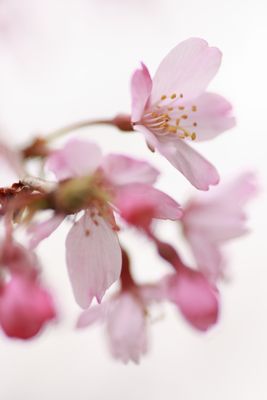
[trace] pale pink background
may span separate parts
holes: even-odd
[[[0,112],[1,138],[24,144],[34,132],[45,131],[84,117],[111,116],[119,111],[129,111],[130,101],[128,86],[130,74],[141,60],[147,63],[153,73],[165,53],[180,41],[191,36],[203,37],[211,44],[221,48],[224,54],[223,65],[211,88],[230,98],[235,107],[239,124],[236,128],[211,142],[198,146],[216,165],[224,177],[245,167],[260,171],[261,197],[250,207],[252,234],[244,239],[235,241],[227,250],[232,259],[228,284],[221,287],[223,308],[220,324],[207,335],[198,335],[186,326],[172,307],[162,307],[154,312],[156,321],[151,326],[151,351],[139,366],[132,365],[124,366],[110,359],[101,327],[79,333],[72,330],[79,311],[73,300],[64,264],[64,235],[67,227],[62,227],[52,238],[41,246],[39,252],[45,267],[45,280],[55,291],[62,318],[61,324],[51,328],[39,339],[26,343],[7,341],[1,334],[0,347],[0,398],[4,400],[58,400],[153,399],[210,400],[241,399],[267,399],[266,365],[267,361],[267,279],[266,230],[267,226],[265,188],[267,164],[266,152],[267,138],[266,108],[267,34],[266,16],[267,10],[266,0],[189,0],[185,1],[173,0],[1,0],[0,5]],[[141,136],[121,136],[113,129],[96,128],[81,133],[97,141],[106,150],[121,151],[148,159],[164,171],[159,185],[182,202],[193,191],[187,181],[159,157],[148,153]],[[130,248],[136,251],[135,265],[138,279],[156,278],[165,271],[150,245],[132,232],[124,236],[124,241],[131,240]],[[171,224],[164,224],[162,234],[182,249],[185,257],[190,257],[179,241],[177,232]],[[1,186],[6,180],[3,169],[0,174]]]

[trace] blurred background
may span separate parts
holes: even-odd
[[[224,56],[221,70],[210,86],[210,90],[220,93],[233,103],[238,122],[237,127],[212,141],[195,146],[218,167],[223,181],[243,170],[258,170],[261,192],[259,197],[249,208],[251,234],[242,239],[233,241],[226,249],[229,259],[228,282],[222,285],[222,312],[220,322],[212,331],[205,335],[198,334],[186,325],[174,308],[165,306],[156,309],[150,332],[150,353],[137,365],[123,365],[110,358],[101,326],[79,332],[73,330],[79,310],[73,299],[64,261],[64,239],[68,226],[63,226],[48,240],[41,245],[38,251],[44,266],[44,279],[54,291],[61,318],[60,323],[45,331],[44,335],[26,343],[8,340],[2,334],[0,340],[0,398],[4,400],[48,400],[154,399],[211,400],[239,399],[246,400],[267,398],[266,364],[267,356],[267,306],[266,201],[265,184],[267,176],[266,72],[267,68],[267,4],[265,0],[186,0],[0,0],[0,140],[7,141],[13,146],[26,144],[34,134],[43,133],[68,123],[85,118],[106,117],[130,110],[129,80],[133,70],[144,60],[153,74],[164,55],[180,41],[193,36],[201,37],[222,50]],[[124,152],[150,161],[163,171],[159,186],[182,203],[196,191],[163,158],[148,151],[141,135],[120,135],[115,129],[99,127],[78,134],[98,142],[105,151]],[[123,234],[123,241],[133,256],[136,277],[139,281],[159,278],[166,270],[147,241],[133,232]],[[181,249],[185,258],[191,260],[173,224],[162,224],[161,233]],[[1,186],[5,185],[6,175],[2,168],[0,172]]]

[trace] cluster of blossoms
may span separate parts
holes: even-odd
[[[12,150],[2,143],[0,148],[1,156],[13,169],[19,178],[11,187],[0,188],[0,213],[2,224],[2,238],[0,244],[0,327],[10,337],[29,339],[41,331],[57,314],[52,298],[41,282],[41,271],[35,250],[41,241],[49,237],[66,218],[72,224],[66,238],[66,265],[75,300],[83,310],[78,319],[77,328],[84,328],[97,321],[105,321],[112,355],[124,362],[132,361],[137,362],[147,349],[148,309],[154,303],[168,301],[174,304],[188,323],[198,331],[206,331],[218,321],[220,310],[220,295],[217,285],[226,272],[222,248],[225,242],[246,233],[244,206],[256,191],[253,174],[245,173],[230,182],[192,199],[182,208],[178,202],[154,186],[159,174],[158,170],[145,161],[118,154],[103,155],[97,144],[72,137],[60,149],[53,146],[55,139],[80,128],[101,123],[112,125],[123,131],[143,133],[149,149],[161,154],[199,190],[207,191],[210,185],[218,184],[219,176],[215,168],[190,146],[190,142],[207,140],[234,126],[235,122],[229,102],[217,94],[206,92],[206,88],[220,66],[221,54],[219,50],[208,46],[204,40],[194,38],[180,43],[162,61],[153,80],[144,64],[134,72],[131,82],[132,104],[132,115],[120,115],[111,120],[81,122],[61,129],[41,138],[37,138],[23,150]],[[140,284],[133,278],[129,253],[120,244],[120,228],[130,226],[150,241],[169,271],[161,280],[155,283]],[[181,226],[184,238],[191,247],[195,262],[191,267],[185,264],[174,247],[157,236],[154,220],[170,220]],[[55,177],[53,181],[26,174],[28,160],[35,158]],[[19,228],[27,233],[28,241],[22,245],[16,239]],[[115,292],[103,299],[108,288],[116,282],[120,283]],[[98,304],[90,306],[95,298]]]

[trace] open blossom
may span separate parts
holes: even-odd
[[[233,127],[236,122],[231,115],[231,106],[227,100],[217,94],[210,93],[205,91],[209,83],[217,72],[221,62],[221,53],[217,48],[211,47],[202,39],[192,38],[179,44],[164,58],[152,80],[147,68],[144,64],[134,72],[131,83],[132,95],[132,122],[135,130],[143,132],[150,148],[157,150],[197,188],[203,190],[208,190],[209,186],[217,184],[219,179],[216,169],[186,142],[190,141],[201,141],[211,139],[224,131]]]
[[[211,281],[215,281],[223,274],[224,260],[222,253],[222,246],[231,239],[239,237],[247,232],[246,223],[246,216],[244,208],[248,201],[256,194],[257,188],[255,182],[255,176],[251,173],[244,173],[227,184],[223,184],[210,193],[191,200],[185,208],[181,222],[183,226],[183,232],[191,247],[199,268]]]
[[[153,241],[156,246],[160,256],[171,265],[175,272],[164,277],[158,287],[157,300],[167,300],[173,302],[179,309],[186,320],[196,329],[203,331],[210,329],[213,325],[217,323],[219,312],[219,293],[214,284],[210,283],[206,277],[199,271],[191,269],[183,263],[175,249],[169,244],[159,240],[152,231],[151,226],[152,219],[154,214],[157,210],[152,202],[145,202],[141,203],[137,201],[132,204],[128,215],[127,222],[142,230]],[[156,292],[154,288],[153,293],[154,299]],[[144,220],[145,222],[139,222]]]
[[[141,355],[147,352],[147,340],[146,313],[144,304],[130,292],[122,292],[113,297],[105,303],[91,308],[83,313],[80,317],[78,323],[78,328],[84,328],[97,321],[106,323],[106,328],[109,346],[112,356],[121,360],[125,363],[131,361],[138,363]]]
[[[71,140],[62,149],[52,152],[47,161],[48,168],[54,172],[60,181],[59,190],[55,195],[58,212],[51,219],[31,228],[34,245],[38,244],[38,240],[48,236],[60,223],[64,218],[65,214],[77,213],[83,209],[83,214],[72,226],[66,240],[66,256],[67,266],[75,298],[79,305],[84,308],[88,308],[94,296],[100,302],[107,288],[119,278],[121,270],[121,250],[116,232],[117,228],[114,217],[114,210],[122,213],[122,196],[127,204],[135,202],[137,191],[143,199],[147,196],[154,198],[158,208],[158,213],[153,217],[176,220],[181,217],[182,213],[179,205],[168,196],[152,186],[158,175],[158,171],[145,162],[136,160],[122,155],[111,154],[104,157],[97,145],[85,141]]]
[[[219,293],[215,285],[209,282],[201,272],[192,269],[186,266],[182,261],[174,248],[167,243],[161,241],[154,237],[154,241],[157,247],[159,255],[169,263],[174,269],[176,272],[165,277],[162,281],[164,296],[166,299],[172,302],[177,306],[184,317],[195,329],[202,331],[206,331],[217,323],[219,315]]]
[[[161,285],[137,285],[133,280],[130,274],[129,265],[129,258],[125,251],[122,251],[123,259],[121,282],[121,289],[103,303],[90,308],[82,313],[78,319],[77,326],[80,329],[86,328],[96,322],[105,322],[107,337],[110,350],[113,357],[119,359],[125,363],[132,361],[136,363],[140,362],[140,357],[147,352],[148,344],[147,329],[148,331],[148,323],[147,318],[148,314],[147,309],[152,302],[161,300],[163,292]]]

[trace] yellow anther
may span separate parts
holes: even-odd
[[[160,117],[167,119],[169,119],[169,115],[167,114],[160,114]]]
[[[180,134],[179,137],[181,139],[185,139],[185,135],[184,134]]]
[[[184,133],[185,137],[189,137],[191,135],[187,132]]]
[[[168,126],[167,131],[168,129],[168,132],[172,133],[176,133],[177,131],[177,127],[173,126]]]
[[[189,117],[185,114],[180,117],[183,119],[187,119]]]
[[[162,95],[161,98],[162,101],[166,99],[168,97],[166,95]]]
[[[173,111],[173,107],[168,107],[168,111]]]
[[[167,128],[168,127],[168,123],[166,122],[162,123],[158,126],[161,128]]]
[[[176,119],[176,126],[179,126],[180,120],[181,119]]]
[[[192,111],[195,112],[197,111],[197,108],[194,104],[192,107]]]
[[[176,97],[176,93],[173,93],[170,97],[171,99],[175,99]]]
[[[159,114],[155,112],[152,112],[151,115],[154,119],[155,118],[159,116]]]
[[[191,139],[194,141],[196,138],[196,134],[194,131],[191,135]]]
[[[180,110],[184,110],[185,107],[183,106],[178,106],[179,111]]]

